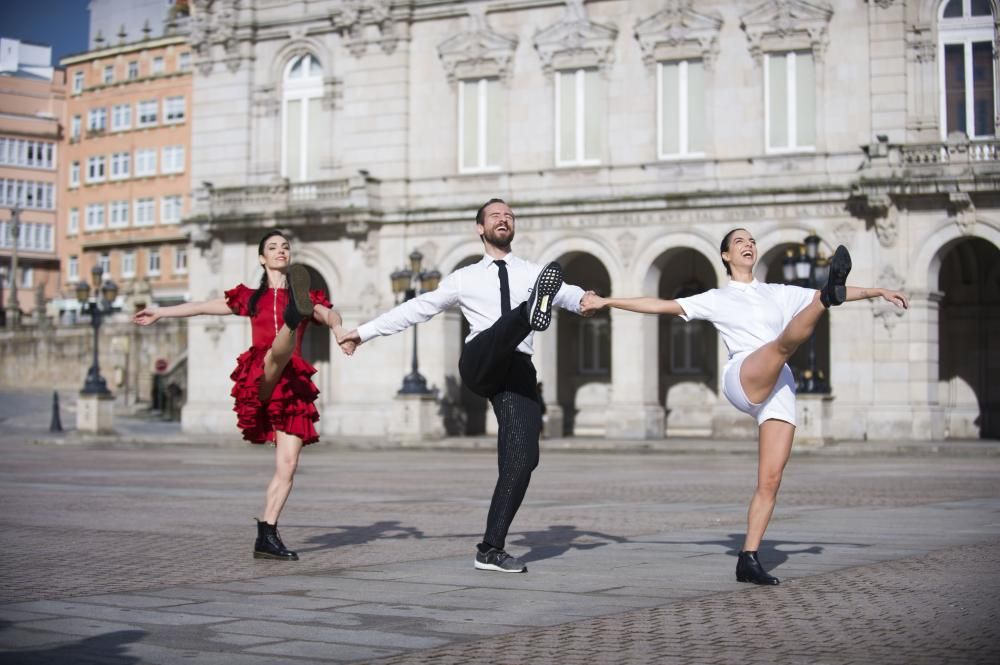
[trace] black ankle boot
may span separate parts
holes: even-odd
[[[836,249],[830,261],[827,283],[820,291],[820,299],[822,304],[828,308],[842,304],[846,299],[846,281],[852,267],[852,263],[849,251],[841,244]]]
[[[276,528],[276,524],[270,524],[257,519],[257,526],[258,534],[254,548],[254,558],[261,558],[293,561],[298,560],[298,554],[287,549],[281,540]]]
[[[762,585],[778,585],[780,581],[779,579],[766,573],[759,561],[757,551],[740,551],[736,569],[736,578],[738,582],[747,582]]]

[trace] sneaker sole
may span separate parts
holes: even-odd
[[[311,283],[311,279],[308,271],[303,265],[295,264],[289,267],[286,275],[291,296],[294,300],[296,308],[302,316],[307,317],[311,315],[313,310],[313,306],[309,294],[309,290]]]
[[[478,561],[474,561],[475,569],[479,570],[500,572],[507,573],[523,573],[527,572],[526,566],[518,570],[510,570],[504,569],[492,564],[485,564]]]
[[[540,273],[537,279],[532,293],[533,299],[531,310],[529,314],[530,327],[536,331],[542,331],[547,329],[551,323],[553,299],[563,284],[563,275],[561,267],[558,263],[552,262],[545,266]]]

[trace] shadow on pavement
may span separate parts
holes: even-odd
[[[306,547],[297,548],[299,552],[314,552],[324,549],[363,544],[379,540],[419,538],[424,538],[422,530],[412,527],[403,525],[397,520],[390,521],[381,521],[365,526],[336,526],[337,531],[310,537],[305,540]]]
[[[8,663],[20,665],[65,665],[84,663],[100,663],[104,665],[136,665],[141,662],[139,658],[128,655],[125,651],[129,644],[139,642],[147,633],[139,630],[113,632],[86,638],[72,643],[50,648],[15,651],[0,651],[0,663]],[[12,624],[8,622],[0,622],[0,633]]]
[[[758,549],[760,559],[769,569],[779,566],[787,561],[791,555],[808,554],[822,554],[825,545],[833,545],[860,548],[870,547],[870,544],[835,542],[813,542],[805,543],[793,541],[763,539]],[[688,541],[632,541],[653,544],[684,544],[706,546],[718,546],[725,547],[727,555],[736,557],[742,548],[745,534],[741,532],[729,534],[726,540]]]
[[[570,550],[590,550],[613,543],[624,543],[629,541],[625,538],[599,532],[577,529],[574,525],[562,524],[548,526],[546,530],[520,532],[516,535],[513,544],[524,547],[530,547],[529,551],[518,558],[526,562],[536,561],[558,557]]]

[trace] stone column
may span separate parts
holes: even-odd
[[[657,317],[616,310],[612,310],[612,380],[610,400],[608,407],[606,437],[610,439],[658,439],[664,436],[664,408],[657,401]]]
[[[543,398],[546,407],[545,422],[542,435],[548,438],[559,437],[563,436],[564,420],[564,415],[562,407],[557,401],[558,387],[558,349],[557,344],[559,315],[555,315],[548,330],[535,335],[533,339],[534,353],[533,362],[536,368],[539,381],[543,383]]]

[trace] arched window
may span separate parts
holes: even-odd
[[[320,153],[318,138],[321,132],[321,99],[323,91],[323,81],[322,68],[313,55],[306,53],[292,59],[285,68],[282,91],[282,174],[294,182],[314,180],[318,178]]]
[[[995,37],[993,10],[990,0],[946,0],[940,7],[938,28],[940,75],[942,93],[940,102],[942,134],[944,138],[953,132],[961,132],[972,138],[995,137],[996,95],[995,73],[993,64]]]

